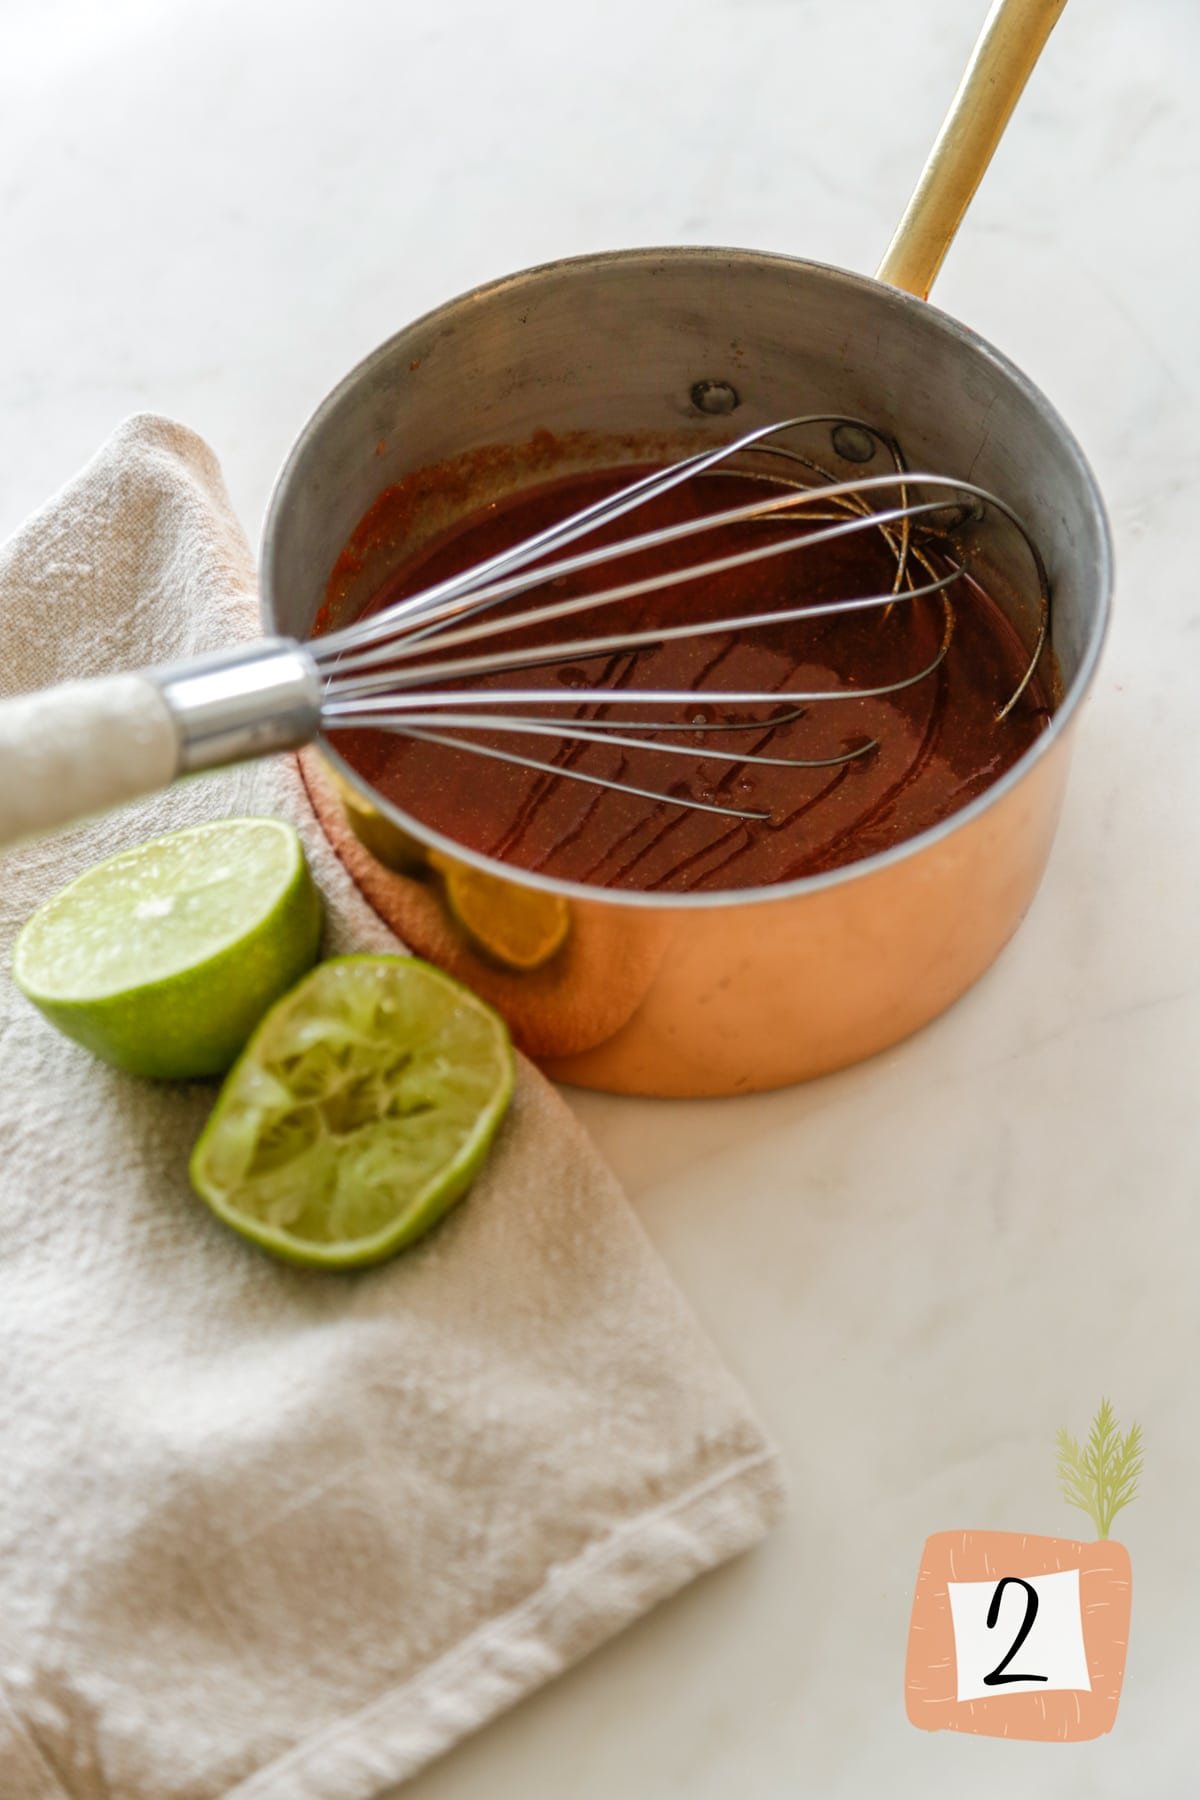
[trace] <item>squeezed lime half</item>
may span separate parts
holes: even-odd
[[[190,1161],[192,1184],[218,1215],[238,1233],[285,1260],[312,1267],[343,1270],[381,1261],[421,1236],[466,1192],[478,1173],[512,1096],[516,1068],[509,1035],[499,1015],[460,983],[413,957],[352,955],[322,963],[271,1009],[230,1073]]]
[[[14,947],[13,975],[20,988],[54,1025],[104,1059],[137,1075],[186,1080],[226,1071],[266,1011],[315,962],[323,912],[296,831],[273,817],[212,821],[144,843],[95,865],[43,904],[22,929]]]

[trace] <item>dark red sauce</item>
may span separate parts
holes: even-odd
[[[721,818],[375,730],[338,731],[331,741],[378,790],[416,818],[477,851],[546,875],[599,886],[656,891],[732,890],[817,874],[892,847],[952,814],[1007,771],[1046,726],[1053,704],[1045,682],[1035,678],[1006,721],[995,716],[1021,680],[1028,653],[999,607],[976,582],[963,576],[950,588],[955,620],[950,650],[934,675],[893,695],[811,704],[800,719],[773,725],[771,709],[722,704],[721,690],[864,689],[902,680],[935,659],[946,624],[940,599],[902,601],[888,610],[701,637],[450,684],[479,690],[514,687],[580,694],[577,705],[544,714],[560,720],[614,716],[670,719],[678,726],[662,739],[694,748],[694,761],[635,748],[476,732],[472,741],[663,792],[763,810],[768,821]],[[583,614],[543,632],[503,633],[504,613],[746,547],[749,533],[795,532],[795,521],[783,526],[761,523],[706,534],[642,557],[534,590],[495,612],[495,647],[658,628],[687,619],[713,619],[891,590],[895,564],[879,533],[871,531]],[[373,597],[371,612],[472,565],[633,479],[626,467],[553,480],[477,511],[406,561]],[[694,478],[610,530],[610,537],[732,507],[763,493],[760,479],[720,473]],[[730,764],[716,750],[823,758],[871,740],[879,747],[834,768],[800,769]],[[704,689],[703,698],[676,713],[637,707],[637,689]],[[698,720],[736,720],[739,731],[708,735],[690,728]],[[370,514],[374,533],[388,531],[388,495]],[[623,690],[599,704],[586,690],[596,681]],[[939,572],[947,567],[947,548],[926,547]],[[334,570],[331,599],[346,572]]]

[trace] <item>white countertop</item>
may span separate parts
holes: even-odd
[[[925,1797],[1193,1795],[1200,1276],[1200,602],[1195,553],[1199,452],[1200,11],[1191,0],[1076,0],[1059,27],[945,270],[936,298],[1011,354],[1057,402],[1093,460],[1110,502],[1120,564],[1116,627],[1080,733],[1066,814],[1046,884],[1018,939],[975,992],[919,1038],[858,1070],[797,1090],[731,1102],[671,1104],[573,1096],[678,1279],[784,1446],[794,1487],[790,1519],[760,1551],[710,1577],[411,1785],[413,1800],[536,1800]],[[869,270],[886,243],[984,12],[984,0],[438,0],[172,0],[6,0],[0,27],[0,536],[75,470],[123,415],[144,408],[174,414],[211,440],[252,534],[283,451],[314,402],[360,355],[413,315],[479,280],[567,252],[670,241],[752,244]],[[1054,1428],[1084,1429],[1103,1392],[1147,1431],[1143,1493],[1116,1530],[1133,1555],[1135,1600],[1125,1697],[1111,1738],[1058,1747],[919,1733],[905,1721],[902,1686],[908,1613],[923,1538],[953,1525],[1087,1536],[1055,1490]]]

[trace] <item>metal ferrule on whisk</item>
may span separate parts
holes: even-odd
[[[321,679],[314,660],[300,643],[281,636],[146,672],[159,689],[178,732],[180,773],[194,772],[302,747],[317,735],[321,717]]]

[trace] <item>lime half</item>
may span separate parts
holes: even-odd
[[[416,958],[352,956],[324,962],[269,1012],[229,1075],[191,1159],[191,1177],[196,1190],[232,1229],[286,1260],[314,1267],[347,1269],[383,1260],[427,1231],[472,1184],[511,1098],[516,1070],[508,1032],[499,1015],[462,985]]]
[[[322,908],[294,828],[272,817],[214,821],[141,844],[94,866],[42,905],[21,931],[14,948],[13,975],[26,996],[62,1031],[116,1066],[143,1076],[187,1079],[222,1073],[228,1068],[269,1006],[311,966],[318,951]]]

